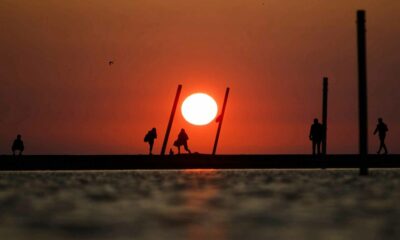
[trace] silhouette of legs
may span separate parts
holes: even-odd
[[[185,150],[190,154],[191,154],[191,152],[189,148],[188,147],[187,143],[185,144],[181,144],[183,145]],[[180,145],[176,147],[178,148],[178,154],[180,154],[180,149],[181,145]]]
[[[16,151],[18,151],[19,152],[18,157],[22,156],[22,154],[23,150],[13,150],[13,157],[17,156],[16,155]]]
[[[184,148],[190,155],[191,153],[191,152],[188,147],[187,143],[185,145],[184,143]]]
[[[313,155],[320,155],[321,151],[321,141],[313,141],[312,144],[312,151]]]
[[[152,148],[153,150],[154,141],[149,141],[149,155],[152,155]]]
[[[382,149],[384,150],[384,154],[387,154],[388,153],[385,143],[385,139],[384,137],[380,137],[380,146],[378,151],[377,154],[381,154],[380,153]]]

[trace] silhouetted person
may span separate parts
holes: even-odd
[[[317,149],[317,154],[320,154],[321,152],[321,144],[323,137],[324,131],[323,125],[319,123],[317,117],[316,119],[315,117],[314,122],[311,126],[309,137],[309,138],[312,142],[312,147],[313,155],[315,155]]]
[[[178,154],[180,154],[180,148],[183,144],[185,150],[189,153],[191,153],[191,152],[188,147],[187,142],[189,138],[184,129],[181,129],[180,134],[179,132],[178,138],[174,143],[174,147],[175,145],[178,149]]]
[[[149,143],[149,155],[152,155],[152,151],[155,139],[157,138],[157,135],[156,128],[152,128],[145,136],[144,141]]]
[[[388,129],[387,125],[383,122],[382,118],[380,118],[379,117],[377,126],[374,132],[374,136],[377,132],[378,133],[380,142],[379,150],[378,150],[377,154],[381,154],[380,153],[382,149],[384,150],[384,154],[387,154],[388,152],[385,143],[386,131],[387,133]]]
[[[21,138],[21,136],[22,135],[18,134],[16,139],[14,141],[12,145],[12,148],[13,156],[15,156],[15,152],[18,151],[19,151],[19,155],[22,155],[22,153],[24,150],[24,144]]]

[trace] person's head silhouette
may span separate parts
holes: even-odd
[[[383,122],[383,119],[382,118],[378,118],[378,122],[381,123]]]
[[[314,120],[315,125],[316,124],[318,123],[318,119],[316,117]]]
[[[20,140],[22,136],[19,134],[17,136],[18,141],[19,140]]]

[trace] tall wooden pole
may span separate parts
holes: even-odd
[[[165,152],[167,145],[170,132],[174,118],[176,110],[180,95],[182,87],[182,85],[178,85],[178,86],[175,98],[171,112],[168,124],[165,135],[162,147],[161,154],[161,155],[165,155]]]
[[[325,157],[327,149],[327,121],[328,103],[328,79],[329,78],[325,77],[323,79],[323,91],[322,118],[322,122],[324,129],[324,131],[322,143],[322,153]]]
[[[213,149],[212,155],[215,155],[218,143],[219,138],[222,125],[225,112],[226,107],[229,94],[230,88],[227,88],[225,94],[223,106],[220,117],[219,115],[218,117],[219,123],[218,127],[214,144]]]
[[[358,85],[359,107],[359,148],[360,166],[359,175],[368,175],[367,159],[368,149],[368,127],[367,122],[368,118],[367,111],[367,77],[366,54],[366,39],[365,14],[365,10],[357,10],[357,36],[358,58],[358,70],[359,74]]]

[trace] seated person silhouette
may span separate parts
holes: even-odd
[[[377,154],[381,154],[380,153],[382,149],[384,150],[384,154],[386,154],[388,153],[387,148],[385,144],[386,133],[388,130],[388,129],[387,125],[383,122],[382,118],[380,118],[379,117],[377,126],[374,132],[374,134],[375,136],[377,132],[378,133],[380,142],[379,151],[378,149]]]
[[[15,152],[18,151],[19,151],[19,155],[22,155],[22,153],[24,150],[24,144],[21,138],[21,136],[22,135],[18,134],[16,139],[14,141],[12,145],[12,148],[13,156],[15,156]]]
[[[312,151],[313,155],[315,155],[317,149],[317,154],[320,154],[321,152],[321,144],[323,137],[323,125],[319,123],[317,117],[316,119],[315,117],[314,122],[311,126],[309,137],[309,138],[312,142]]]
[[[173,152],[172,148],[170,148],[169,155],[172,156],[174,155],[174,150]]]
[[[145,136],[144,141],[149,143],[149,155],[152,155],[152,151],[155,139],[157,138],[157,135],[156,128],[152,128]]]
[[[185,150],[190,154],[191,152],[188,147],[187,142],[189,138],[184,129],[182,128],[178,136],[178,138],[174,143],[174,147],[175,145],[178,149],[178,154],[180,154],[180,148],[183,144]]]

